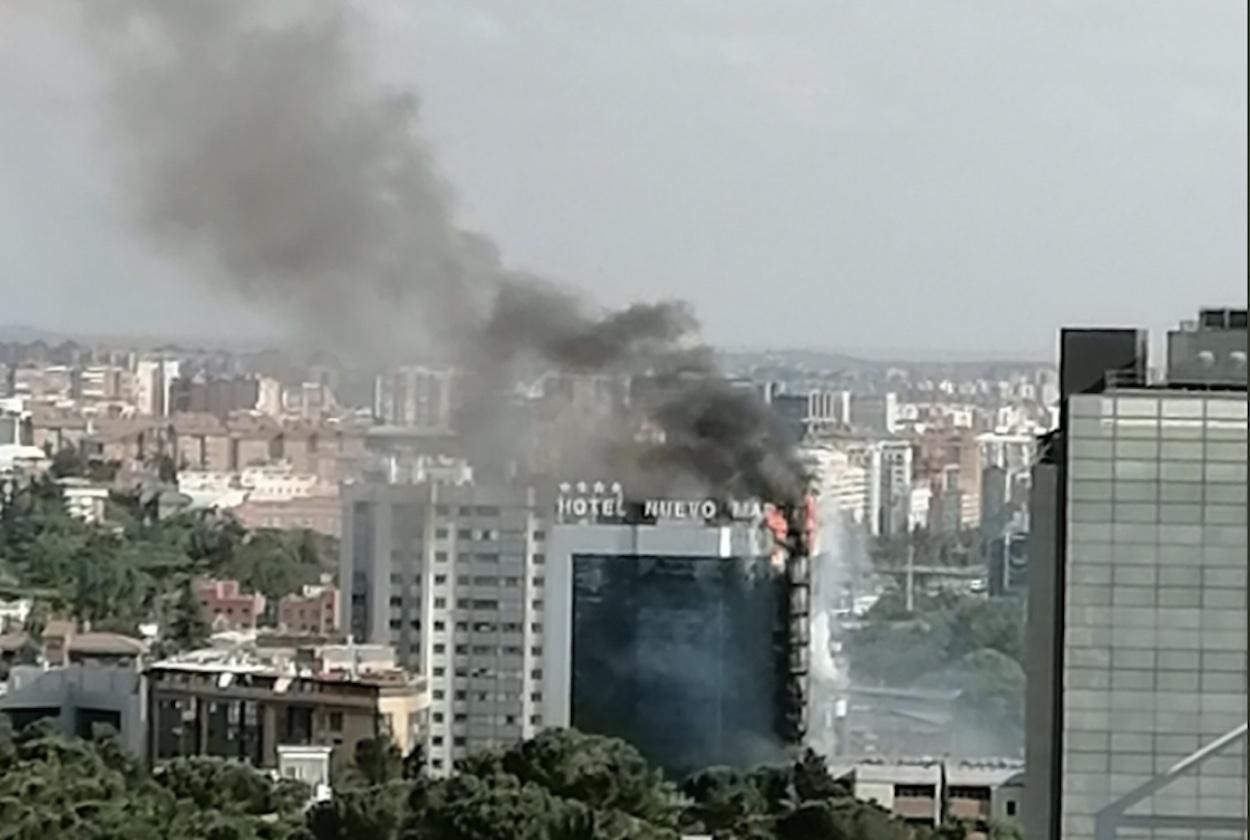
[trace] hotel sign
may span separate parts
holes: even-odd
[[[647,499],[627,501],[620,483],[588,482],[560,483],[556,504],[556,519],[561,522],[591,521],[604,522],[633,522],[685,520],[718,524],[727,521],[757,521],[764,515],[764,506],[756,500],[742,500],[705,498],[701,499]]]

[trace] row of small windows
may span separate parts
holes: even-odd
[[[491,655],[497,652],[503,655],[521,655],[523,651],[522,647],[514,645],[494,646],[457,644],[453,649],[456,655],[466,655],[471,653],[475,655]],[[433,654],[445,654],[447,647],[445,643],[434,643],[433,648]],[[542,648],[538,646],[531,646],[531,655],[542,656]]]
[[[1201,546],[1204,551],[1211,548],[1241,548],[1243,560],[1247,539],[1247,525],[1238,525],[1166,523],[1162,524],[1142,523],[1077,522],[1069,526],[1068,533],[1072,543],[1117,543],[1144,550],[1154,547],[1164,550],[1169,546],[1187,546],[1186,550],[1178,553],[1173,562],[1201,565],[1205,560],[1197,547]],[[1143,562],[1130,560],[1126,562]]]
[[[1245,462],[1247,457],[1247,444],[1243,442],[1212,441],[1168,440],[1092,440],[1076,439],[1071,442],[1071,451],[1073,459],[1147,459]]]
[[[496,564],[502,562],[499,553],[485,552],[472,553],[462,552],[456,558],[461,562],[475,562],[491,564]],[[392,561],[394,565],[408,565],[405,560],[409,555],[402,551],[397,550],[392,552]],[[447,563],[450,559],[450,554],[446,551],[434,551],[434,562],[439,563]],[[545,555],[540,553],[531,555],[531,562],[535,565],[543,565],[545,561]],[[392,582],[398,583],[401,578],[401,573],[392,573],[391,578]],[[355,575],[362,580],[366,577],[365,572],[356,572]],[[416,560],[416,554],[412,558]]]
[[[498,672],[492,673],[483,668],[479,668],[471,670],[465,666],[457,666],[453,672],[455,677],[459,678],[478,677],[503,677],[507,675]],[[446,666],[434,666],[431,670],[431,675],[436,678],[446,677]],[[543,675],[542,669],[533,669],[530,673],[531,679],[541,680]]]
[[[488,692],[475,692],[474,698],[479,702],[514,702],[519,701],[520,697],[514,694],[502,693],[492,694]],[[467,690],[457,689],[451,693],[455,702],[467,702],[469,698]],[[442,689],[436,689],[432,692],[433,700],[446,700],[446,691]],[[541,702],[542,697],[541,692],[531,692],[530,697],[531,702]]]
[[[1247,470],[1243,455],[1242,462],[1183,461],[1078,459],[1071,464],[1070,477],[1075,480],[1158,481],[1171,482],[1246,483]]]
[[[1188,397],[1123,396],[1118,397],[1098,396],[1076,396],[1070,402],[1069,410],[1073,417],[1167,418],[1198,420],[1202,419],[1245,420],[1247,416],[1247,403],[1245,398],[1215,399]]]
[[[1080,501],[1072,505],[1072,522],[1115,522],[1132,523],[1244,525],[1247,519],[1246,504],[1209,505],[1173,503],[1155,504],[1140,502],[1104,502]]]
[[[1203,586],[1211,589],[1246,588],[1247,568],[1215,567],[1161,567],[1145,565],[1115,565],[1108,563],[1077,563],[1068,571],[1068,583],[1074,587],[1084,584],[1112,584],[1132,586],[1194,587]]]
[[[1087,501],[1104,502],[1110,501],[1119,502],[1171,502],[1245,505],[1247,498],[1247,489],[1245,484],[1212,484],[1126,480],[1119,481],[1099,480],[1076,480],[1070,484],[1070,499],[1075,502]]]
[[[1244,587],[1240,589],[1224,588],[1129,586],[1115,586],[1092,584],[1082,584],[1071,588],[1067,601],[1074,606],[1104,606],[1189,608],[1232,609],[1244,608],[1246,604],[1246,591]]]

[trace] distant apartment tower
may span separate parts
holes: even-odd
[[[812,390],[808,396],[808,420],[814,428],[830,428],[848,425],[850,420],[851,391],[846,390]]]
[[[532,736],[541,726],[546,532],[550,506],[541,504],[535,489],[424,484],[352,484],[344,487],[340,574],[344,629],[357,640],[395,645],[400,663],[428,676],[431,702],[426,748],[431,772],[450,773],[455,761],[474,751],[508,744]]]
[[[1068,329],[1061,332],[1060,427],[1045,439],[1034,475],[1031,508],[1026,759],[1029,778],[1025,817],[1030,840],[1109,840],[1130,837],[1246,837],[1247,422],[1245,309],[1203,311],[1197,326],[1172,333],[1166,384],[1147,384],[1145,331]]]
[[[445,432],[451,429],[453,417],[453,391],[454,373],[451,369],[420,366],[404,366],[376,377],[374,391],[374,419],[386,425]]]
[[[146,359],[136,362],[135,379],[135,391],[137,407],[140,413],[155,416],[166,416],[171,412],[170,393],[174,380],[179,377],[181,366],[178,361],[166,359]]]
[[[853,394],[850,399],[849,425],[856,429],[886,433],[891,433],[896,430],[899,417],[899,407],[897,394],[889,392],[880,394]]]
[[[260,394],[260,380],[254,377],[240,376],[239,377],[177,378],[172,381],[169,391],[169,413],[205,413],[224,418],[234,412],[252,410],[257,407]]]

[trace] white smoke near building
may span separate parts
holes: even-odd
[[[839,718],[846,714],[844,697],[849,680],[839,638],[839,617],[852,612],[857,595],[870,577],[870,566],[862,535],[832,497],[817,498],[818,534],[812,557],[809,652],[809,701],[808,744],[823,755],[835,755],[838,746]]]

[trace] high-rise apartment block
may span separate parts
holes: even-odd
[[[1064,330],[1061,342],[1061,426],[1044,440],[1034,478],[1030,533],[1026,829],[1031,840],[1108,840],[1132,837],[1241,838],[1246,837],[1247,603],[1247,419],[1245,310],[1204,310],[1197,325],[1172,334],[1166,384],[1147,383],[1144,333],[1136,330]]]
[[[405,366],[376,377],[374,391],[374,418],[387,425],[443,432],[451,430],[453,419],[453,386],[455,375],[451,369],[418,366]]]
[[[508,744],[533,735],[541,725],[546,523],[551,506],[540,504],[538,492],[530,488],[497,488],[426,483],[347,485],[343,494],[340,584],[346,629],[356,640],[393,644],[401,664],[427,675],[431,697],[426,749],[431,771],[444,773],[471,751]]]

